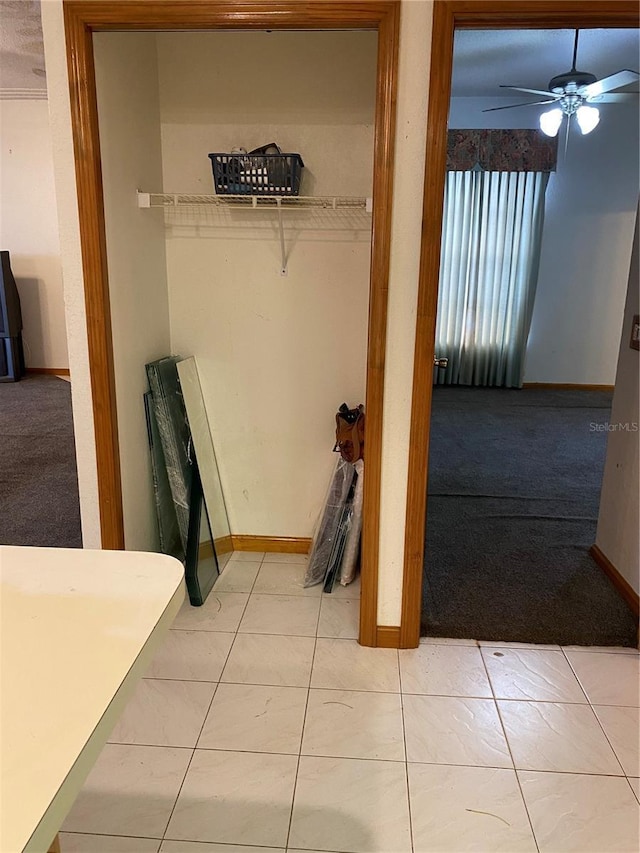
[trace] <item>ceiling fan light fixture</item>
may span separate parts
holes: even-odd
[[[599,103],[613,103],[631,100],[638,96],[638,92],[615,92],[619,89],[640,81],[640,73],[626,69],[622,69],[599,79],[592,73],[578,70],[576,66],[580,30],[575,29],[573,56],[571,70],[555,76],[549,82],[547,90],[501,84],[500,88],[541,96],[546,99],[531,102],[498,106],[483,110],[485,112],[522,107],[531,107],[543,104],[556,104],[539,116],[540,130],[549,137],[556,137],[566,115],[566,133],[565,152],[569,137],[571,120],[574,115],[583,136],[591,133],[600,122],[599,110],[590,103],[595,100]]]
[[[540,127],[543,133],[549,137],[553,137],[557,136],[560,127],[563,119],[563,111],[558,108],[554,108],[541,113],[539,121]]]
[[[576,116],[579,127],[583,135],[590,133],[598,124],[600,120],[599,110],[595,107],[591,106],[581,105],[577,111]]]

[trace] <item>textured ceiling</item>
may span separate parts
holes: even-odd
[[[505,91],[498,88],[500,83],[545,89],[550,78],[569,69],[571,65],[574,30],[495,30],[491,31],[463,30],[456,32],[452,94],[459,97],[486,96],[505,97]],[[46,88],[39,0],[0,0],[0,90],[31,90],[34,94]],[[602,77],[624,68],[639,70],[640,62],[639,30],[623,29],[581,30],[577,68]]]
[[[505,97],[505,91],[499,88],[500,84],[546,89],[549,81],[554,76],[571,69],[575,30],[459,30],[455,38],[452,95],[459,97]],[[578,69],[595,74],[599,79],[624,68],[639,71],[639,29],[592,29],[580,31],[577,64]],[[526,101],[528,96],[516,93],[511,93],[520,100]]]
[[[36,94],[46,89],[45,69],[39,0],[0,0],[0,90],[29,90]]]

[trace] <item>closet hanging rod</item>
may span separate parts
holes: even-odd
[[[145,193],[137,190],[137,202],[139,208],[158,208],[210,206],[222,208],[241,209],[269,209],[280,210],[284,209],[349,210],[372,212],[372,199],[364,197],[321,197],[254,195],[206,195],[163,193]]]

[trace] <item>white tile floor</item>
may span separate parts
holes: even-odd
[[[416,651],[372,650],[357,646],[358,585],[328,595],[302,588],[303,556],[236,554],[203,608],[185,606],[120,720],[60,833],[63,853],[235,853],[339,851],[343,853],[437,853],[467,851],[571,851],[603,853],[639,850],[640,728],[640,656],[632,650],[599,650],[427,638]]]

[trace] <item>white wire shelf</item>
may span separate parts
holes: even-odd
[[[261,211],[273,224],[272,212],[277,215],[276,223],[281,253],[281,274],[286,276],[288,259],[285,236],[285,225],[290,222],[291,214],[302,228],[315,228],[328,220],[330,228],[348,231],[371,230],[372,199],[363,197],[320,197],[252,195],[211,195],[164,193],[145,193],[137,190],[138,208],[162,208],[165,212],[165,222],[175,225],[180,223],[171,221],[178,217],[186,226],[185,217],[193,223],[212,217],[222,218],[217,227],[268,225],[253,218],[266,219],[253,211]]]
[[[143,208],[203,207],[246,209],[328,210],[344,210],[372,212],[372,199],[363,197],[318,197],[262,195],[206,195],[171,193],[146,193],[137,191],[138,207]]]

